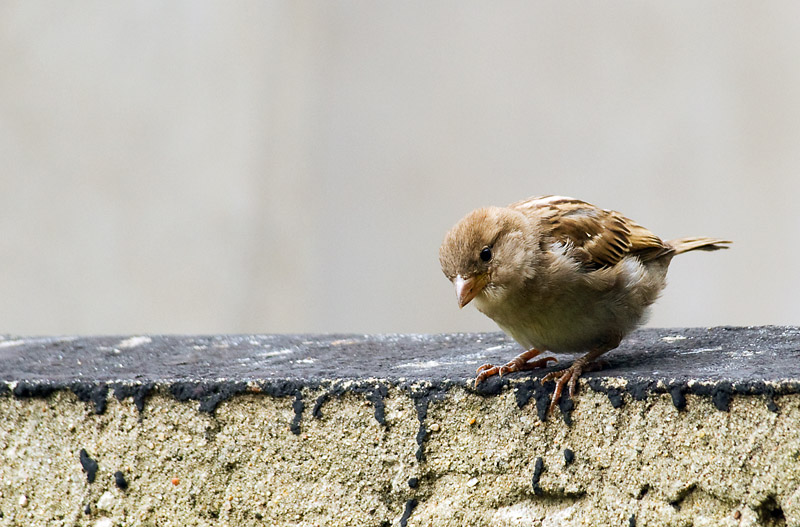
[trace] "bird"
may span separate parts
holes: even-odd
[[[541,382],[556,381],[548,411],[552,414],[565,388],[569,387],[569,396],[574,399],[578,379],[586,371],[598,368],[597,358],[618,346],[625,336],[645,322],[650,308],[666,285],[667,268],[674,256],[696,250],[712,251],[729,248],[730,240],[704,237],[688,237],[665,241],[644,227],[613,210],[603,209],[581,200],[563,196],[548,195],[529,198],[503,207],[490,206],[472,210],[446,233],[438,253],[443,274],[454,284],[458,304],[461,309],[471,302],[526,350],[503,366],[484,364],[477,369],[476,386],[491,376],[547,367],[549,361],[558,362],[553,356],[538,357],[543,353],[584,353],[567,368],[549,372]]]

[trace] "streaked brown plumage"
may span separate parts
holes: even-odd
[[[664,286],[668,266],[674,256],[688,251],[724,249],[730,241],[700,237],[664,241],[648,230],[617,212],[600,208],[576,199],[558,196],[542,196],[514,203],[506,207],[487,207],[470,212],[448,232],[440,249],[440,261],[444,274],[454,283],[460,308],[473,300],[478,310],[488,316],[527,350],[501,368],[488,364],[479,367],[476,385],[489,376],[545,366],[552,357],[529,361],[542,352],[588,352],[566,369],[548,374],[544,380],[558,379],[550,407],[552,411],[565,387],[574,395],[577,380],[591,361],[619,345],[621,339],[645,320],[647,309],[657,298]]]

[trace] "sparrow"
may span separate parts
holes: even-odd
[[[649,309],[665,286],[667,269],[674,256],[694,250],[712,251],[726,248],[732,241],[703,237],[691,237],[664,241],[647,229],[613,210],[602,209],[583,201],[567,197],[548,195],[523,200],[504,207],[484,207],[470,212],[447,233],[440,248],[439,257],[443,274],[454,284],[459,308],[472,303],[526,350],[501,367],[486,363],[478,368],[475,386],[491,376],[544,367],[556,358],[549,356],[532,361],[543,352],[560,353],[585,353],[567,368],[546,374],[542,382],[556,380],[549,411],[553,412],[566,386],[574,398],[577,381],[583,372],[598,367],[594,360],[618,346],[626,335],[645,322]]]

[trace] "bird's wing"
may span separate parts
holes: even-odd
[[[541,196],[514,203],[508,207],[540,220],[546,234],[556,242],[572,247],[572,255],[586,267],[594,269],[613,265],[629,254],[635,254],[645,261],[665,254],[671,250],[658,236],[617,212],[600,208],[580,200],[558,196]]]

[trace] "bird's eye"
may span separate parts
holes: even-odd
[[[492,258],[492,252],[490,247],[484,247],[479,254],[480,259],[484,262],[489,262]]]

